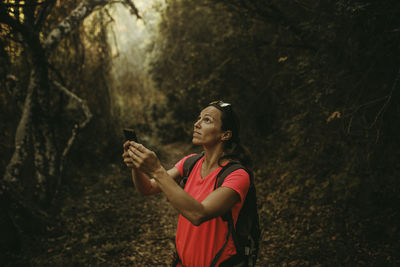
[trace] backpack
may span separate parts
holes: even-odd
[[[255,266],[259,247],[260,232],[256,193],[252,172],[247,169],[237,161],[231,161],[223,167],[217,175],[216,181],[214,186],[214,190],[222,185],[226,177],[234,171],[240,169],[244,169],[249,174],[250,180],[250,186],[244,202],[237,219],[236,225],[234,225],[231,211],[221,217],[223,220],[228,222],[228,231],[226,241],[222,248],[218,252],[214,258],[210,266],[214,267],[222,253],[228,242],[231,232],[237,253],[237,254],[224,262],[219,266]],[[202,153],[196,154],[186,159],[183,165],[183,177],[180,184],[183,189],[191,172],[198,159],[199,160],[204,156],[204,152]]]

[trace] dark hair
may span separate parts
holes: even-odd
[[[211,106],[215,107],[221,111],[221,129],[224,131],[230,130],[233,133],[230,139],[224,142],[224,149],[225,155],[218,160],[218,164],[221,166],[222,160],[226,159],[236,161],[238,161],[246,167],[250,167],[252,163],[248,150],[241,144],[240,137],[240,122],[236,114],[233,109],[231,104],[226,103],[222,101],[214,101],[207,106]]]

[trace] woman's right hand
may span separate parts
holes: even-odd
[[[130,168],[134,168],[134,165],[131,157],[130,157],[128,152],[130,144],[129,141],[126,141],[123,145],[124,151],[123,155],[122,153],[123,160],[126,166]]]

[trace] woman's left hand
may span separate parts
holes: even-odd
[[[141,144],[137,143],[133,141],[130,141],[130,145],[128,151],[129,155],[131,158],[135,168],[147,174],[152,177],[154,176],[153,174],[162,167],[160,162],[156,154],[152,151],[148,149]]]

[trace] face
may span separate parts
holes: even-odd
[[[222,131],[221,128],[222,124],[221,119],[222,112],[218,109],[212,106],[209,106],[202,110],[194,126],[194,130],[192,142],[196,145],[201,145],[212,146],[222,142],[226,139],[227,131]]]

